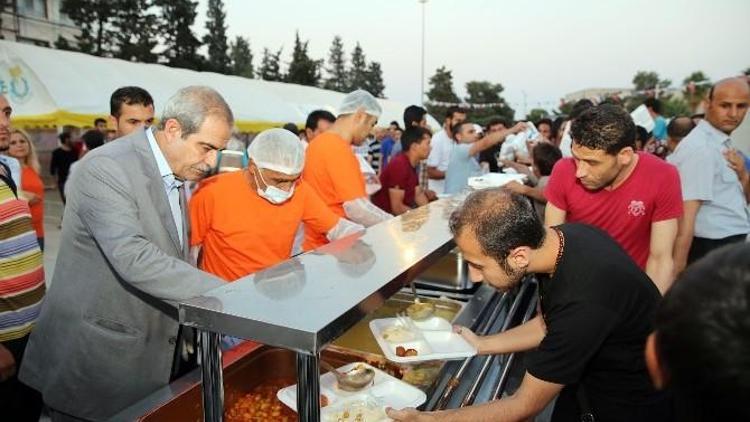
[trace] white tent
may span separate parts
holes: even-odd
[[[344,94],[307,86],[258,80],[212,73],[173,68],[163,65],[138,63],[5,41],[0,41],[0,88],[13,106],[13,125],[20,127],[50,127],[66,125],[81,127],[92,126],[95,118],[109,115],[109,95],[120,86],[133,85],[146,89],[154,98],[157,118],[167,99],[180,88],[189,85],[207,85],[220,92],[232,108],[238,129],[244,132],[254,132],[292,122],[302,126],[309,111],[322,108],[334,113]],[[379,125],[386,125],[391,121],[402,122],[402,115],[406,104],[380,99],[384,112],[379,121]],[[436,120],[428,116],[428,122],[434,129],[440,126]]]

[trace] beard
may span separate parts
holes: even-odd
[[[502,270],[506,274],[508,278],[507,283],[507,290],[511,290],[519,285],[526,274],[525,269],[515,269],[511,267],[506,263],[508,262],[503,262],[501,266]]]

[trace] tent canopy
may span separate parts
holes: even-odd
[[[109,98],[112,92],[121,86],[134,85],[146,89],[154,98],[157,118],[167,99],[180,88],[191,85],[207,85],[219,91],[233,110],[237,128],[243,132],[256,132],[290,122],[303,126],[308,113],[316,109],[325,109],[335,114],[344,94],[313,87],[181,69],[155,64],[135,63],[117,59],[97,57],[81,53],[65,51],[0,40],[0,91],[5,94],[13,109],[13,125],[20,127],[52,127],[66,125],[81,127],[92,126],[95,118],[109,116]],[[405,104],[380,99],[383,112],[378,125],[385,125],[394,120],[402,123]],[[439,128],[440,124],[428,115],[428,124],[434,128]]]

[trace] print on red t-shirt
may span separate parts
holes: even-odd
[[[545,191],[545,198],[556,207],[566,212],[566,222],[576,222],[590,224],[602,229],[615,239],[640,267],[645,269],[650,249],[651,223],[677,218],[682,215],[682,199],[679,175],[675,167],[650,154],[638,152],[639,160],[630,176],[614,190],[601,189],[596,191],[587,190],[575,176],[576,168],[574,159],[568,158],[558,161],[554,168]]]

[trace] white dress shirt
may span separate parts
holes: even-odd
[[[166,159],[157,143],[151,128],[148,128],[146,133],[151,149],[153,153],[161,176],[163,180],[166,193],[175,225],[181,245],[188,239],[183,239],[183,216],[180,204],[180,195],[179,188],[183,186],[183,182],[176,179],[174,174]]]

